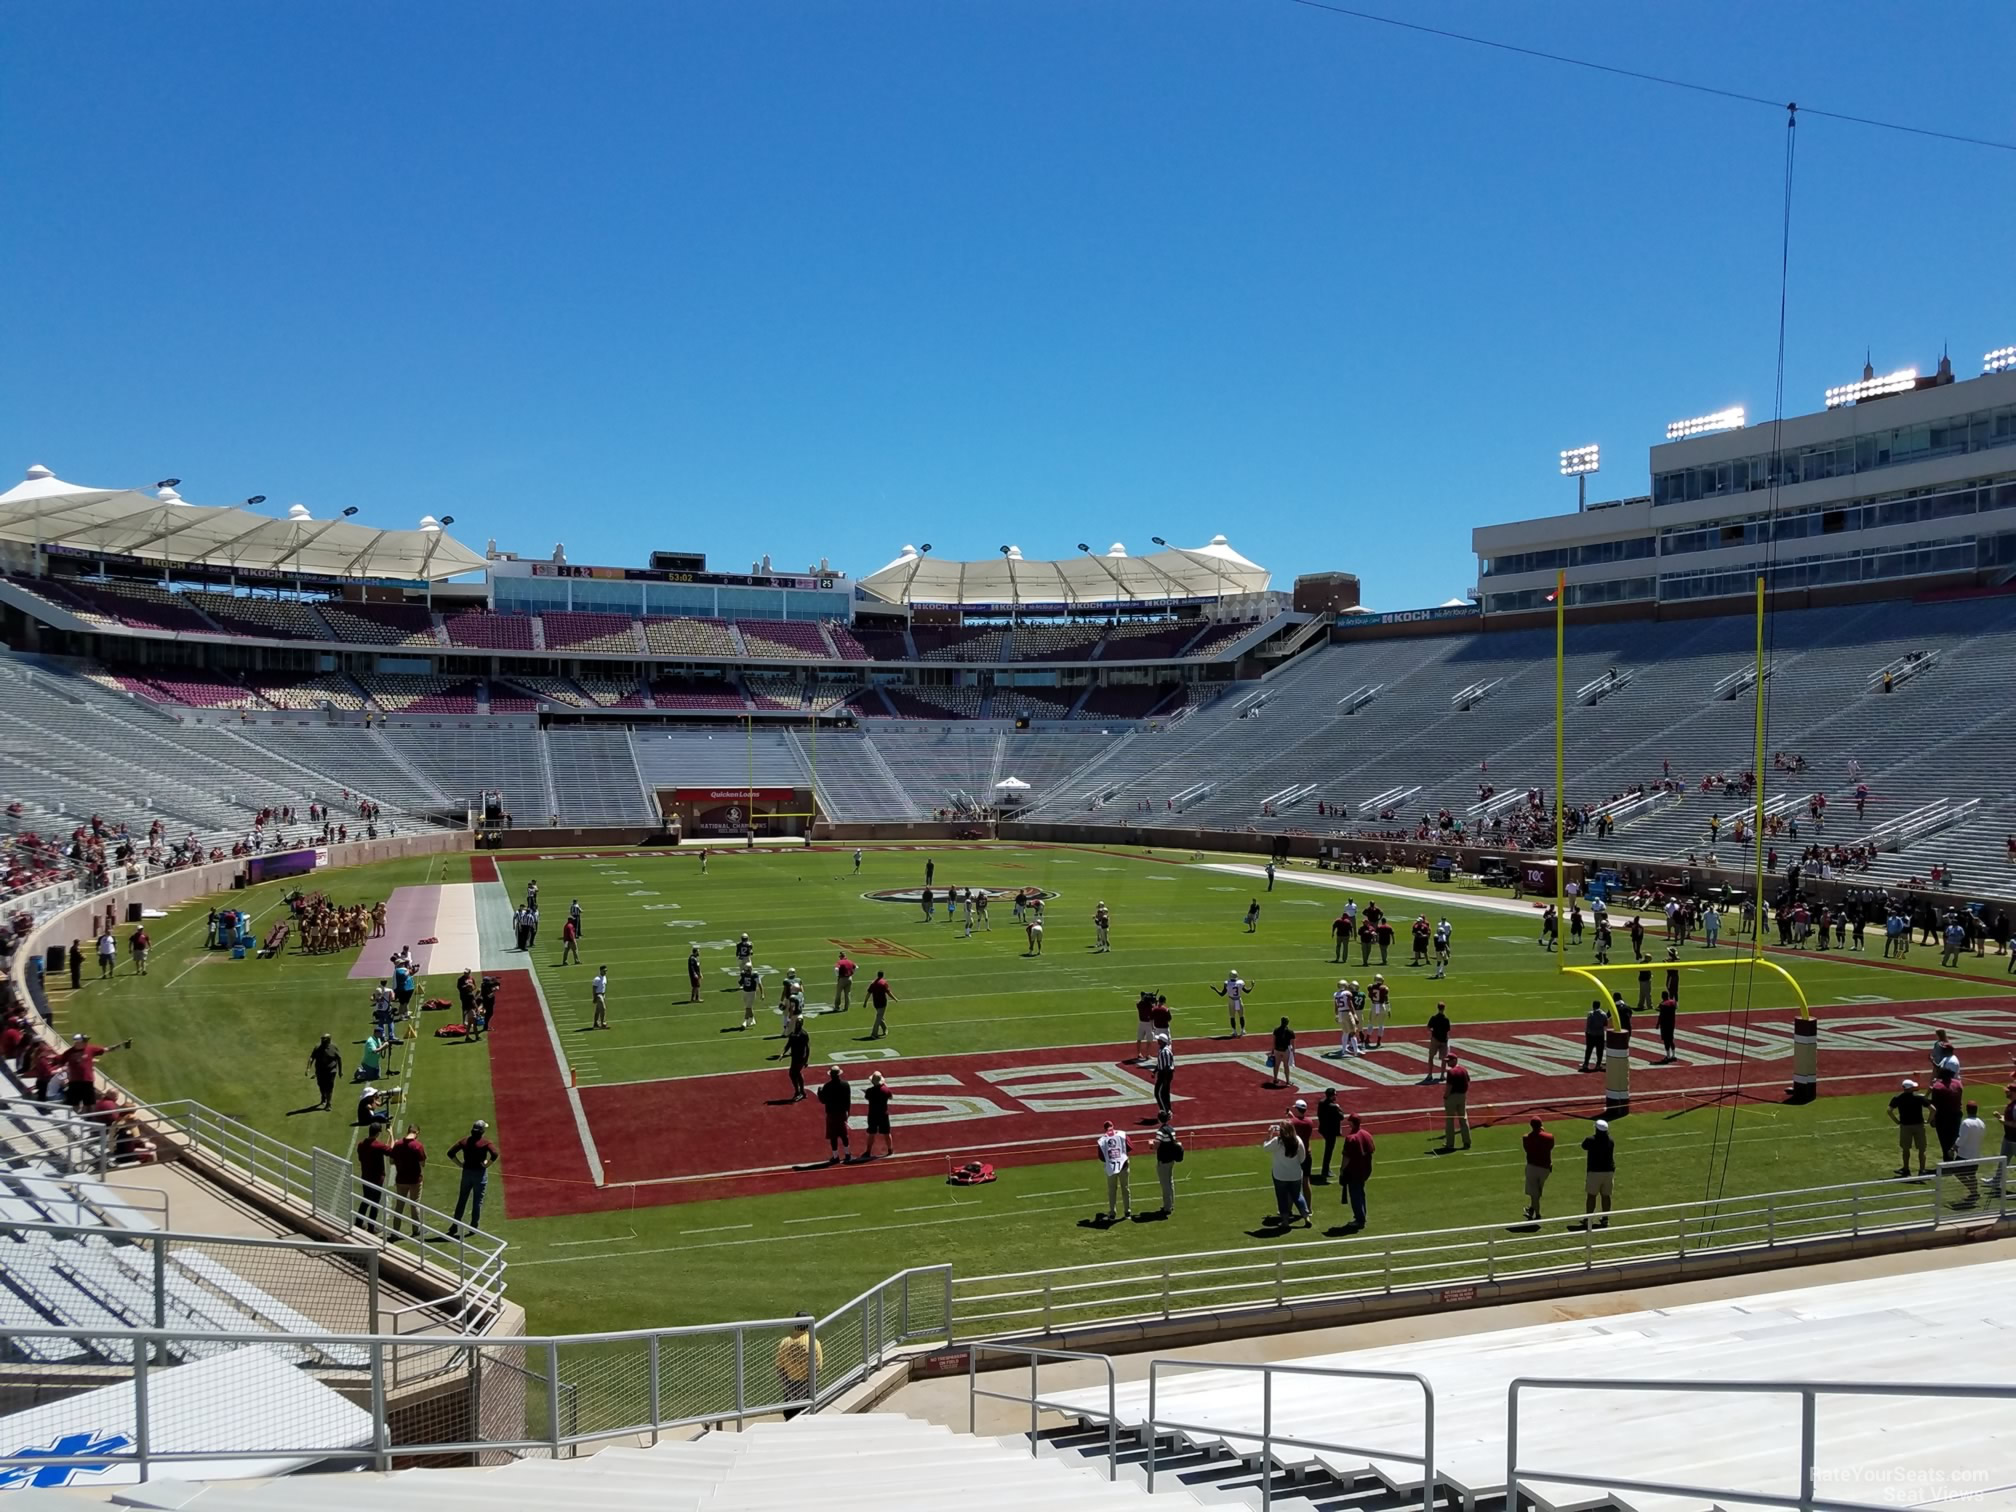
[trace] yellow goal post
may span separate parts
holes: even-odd
[[[1605,985],[1605,976],[1635,978],[1640,971],[1675,970],[1685,972],[1735,971],[1750,967],[1759,968],[1776,976],[1790,988],[1801,1019],[1811,1019],[1810,1005],[1797,979],[1781,965],[1763,956],[1748,953],[1703,959],[1575,965],[1562,961],[1560,969],[1563,974],[1581,977],[1595,987],[1610,1018],[1612,1028],[1621,1029],[1622,1024],[1614,1003],[1613,990]]]

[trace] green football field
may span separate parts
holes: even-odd
[[[1188,856],[1075,848],[868,848],[858,875],[849,850],[715,851],[703,876],[695,852],[501,861],[501,893],[514,901],[537,878],[545,923],[529,959],[508,950],[484,967],[535,971],[571,1076],[588,1098],[631,1092],[671,1112],[728,1088],[768,1101],[784,1090],[772,1013],[779,972],[797,967],[815,1008],[827,1001],[839,949],[897,984],[888,1040],[866,1046],[867,1010],[812,1020],[814,1068],[840,1055],[890,1054],[849,1073],[1029,1052],[1125,1058],[1140,989],[1168,994],[1179,1038],[1222,1033],[1225,1007],[1208,989],[1235,969],[1254,985],[1248,1020],[1256,1031],[1287,1015],[1302,1033],[1304,1056],[1335,1042],[1328,997],[1340,973],[1363,979],[1380,967],[1335,966],[1328,925],[1343,897],[1285,870],[1274,889]],[[707,1187],[623,1186],[604,1211],[513,1218],[514,1139],[572,1138],[572,1130],[499,1131],[504,1163],[491,1193],[491,1226],[512,1241],[511,1292],[538,1331],[603,1329],[826,1309],[905,1265],[948,1262],[960,1276],[1245,1245],[1271,1200],[1259,1122],[1193,1143],[1169,1222],[1081,1227],[1104,1193],[1088,1149],[1096,1112],[1066,1158],[1005,1156],[992,1186],[954,1189],[937,1167],[890,1180],[839,1167],[802,1190],[665,1202]],[[203,950],[203,903],[155,922],[152,974],[53,991],[59,1028],[136,1042],[105,1069],[148,1099],[193,1098],[300,1146],[344,1150],[353,1138],[347,1112],[313,1113],[304,1057],[324,1030],[353,1052],[368,1026],[368,983],[348,978],[355,954],[234,961]],[[1620,1126],[1619,1204],[1636,1206],[1885,1175],[1895,1159],[1873,1080],[1806,1106],[1724,1100],[1634,1116]],[[1589,993],[1532,943],[1529,919],[1476,907],[1481,896],[1440,887],[1432,904],[1381,892],[1421,877],[1349,878],[1358,901],[1379,897],[1404,930],[1385,972],[1394,989],[1396,1038],[1415,1037],[1438,996],[1461,1026],[1532,1020],[1539,1028],[1578,1024]],[[1519,1122],[1481,1123],[1472,1152],[1440,1159],[1419,1127],[1380,1129],[1372,1192],[1372,1230],[1389,1233],[1517,1218],[1520,1202]],[[1947,971],[1921,946],[1901,971],[1866,958],[1784,956],[1821,1016],[1880,1015],[1922,1002],[2002,996],[2016,985],[1996,955]],[[493,1117],[491,1048],[421,1037],[411,1056],[405,1117],[420,1124],[437,1156],[475,1117]],[[924,920],[916,904],[870,896],[920,887],[928,859],[936,886],[1037,887],[1049,894],[1043,955],[1033,958],[1002,900],[989,933]],[[311,878],[340,902],[377,900],[398,887],[468,882],[468,856],[391,863]],[[1791,999],[1773,977],[1741,971],[1689,979],[1682,1003],[1689,1018],[1743,1009],[1782,1021]],[[1452,976],[1430,985],[1406,961],[1404,923],[1420,910],[1456,923]],[[747,930],[767,974],[758,1031],[742,1033],[731,942]],[[1579,1125],[1561,1125],[1560,1216],[1579,1211]],[[587,921],[583,964],[560,966],[559,923],[576,897]],[[608,965],[611,1029],[586,1033],[589,974]],[[269,922],[289,882],[231,895]],[[1101,899],[1113,912],[1112,952],[1093,954],[1090,914]],[[1337,1218],[1335,1188],[1318,1192],[1321,1223],[1278,1243],[1307,1243]],[[696,944],[703,958],[702,1002],[690,1003],[684,959]],[[1919,1069],[1916,1049],[1871,1061],[1885,1075]],[[965,1137],[950,1127],[901,1130],[902,1144]],[[1242,914],[1256,895],[1263,905],[1257,933],[1246,933]],[[623,1147],[596,1130],[603,1156],[620,1169]],[[1153,1169],[1137,1163],[1136,1197],[1154,1192]],[[446,1171],[430,1177],[429,1199],[447,1206]],[[426,981],[427,995],[454,996],[446,977]],[[1180,1119],[1209,1121],[1203,1096]]]

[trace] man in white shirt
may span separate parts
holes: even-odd
[[[1107,1208],[1104,1220],[1109,1223],[1116,1221],[1116,1204],[1121,1218],[1131,1217],[1131,1196],[1129,1188],[1129,1146],[1127,1136],[1109,1121],[1104,1123],[1103,1130],[1096,1143],[1097,1153],[1106,1175],[1107,1191]]]
[[[1982,1159],[1986,1130],[1985,1121],[1980,1117],[1978,1103],[1970,1101],[1965,1104],[1965,1114],[1954,1143],[1953,1160],[1960,1163],[1955,1173],[1965,1191],[1965,1197],[1959,1205],[1970,1206],[1978,1201],[1979,1167],[1972,1163]]]
[[[607,966],[601,965],[591,983],[593,1013],[592,1027],[598,1029],[607,1029],[606,1012]]]

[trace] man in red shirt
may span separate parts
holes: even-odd
[[[70,1046],[61,1059],[67,1075],[65,1098],[67,1105],[80,1111],[90,1109],[97,1100],[95,1077],[95,1061],[98,1056],[131,1047],[131,1038],[112,1047],[92,1044],[83,1033],[73,1035]]]
[[[574,918],[570,917],[563,923],[562,932],[563,950],[560,965],[579,962],[578,944],[579,930]]]
[[[385,1196],[384,1191],[387,1163],[393,1147],[384,1139],[382,1126],[373,1124],[367,1130],[356,1151],[359,1168],[360,1187],[356,1226],[368,1233],[378,1233],[384,1220]]]
[[[1345,1198],[1352,1209],[1352,1220],[1346,1227],[1350,1231],[1362,1230],[1367,1224],[1366,1185],[1372,1172],[1375,1143],[1370,1133],[1363,1129],[1359,1115],[1347,1114],[1347,1130],[1343,1143],[1340,1176]]]
[[[851,985],[857,969],[856,963],[843,950],[836,961],[835,974],[835,993],[832,1006],[834,1012],[847,1012],[851,1007]]]
[[[393,1172],[395,1196],[390,1208],[387,1234],[396,1238],[402,1213],[408,1220],[414,1239],[422,1237],[418,1213],[427,1154],[417,1125],[409,1124],[399,1140],[390,1146],[389,1157]]]
[[[1528,1205],[1525,1216],[1530,1222],[1541,1219],[1541,1198],[1548,1178],[1551,1174],[1552,1158],[1555,1136],[1544,1129],[1544,1121],[1536,1116],[1529,1119],[1529,1131],[1521,1140],[1525,1157],[1524,1180]]]
[[[1456,1138],[1460,1132],[1462,1149],[1470,1149],[1472,1141],[1470,1123],[1467,1116],[1467,1095],[1470,1082],[1470,1073],[1457,1056],[1452,1054],[1447,1057],[1444,1079],[1444,1099],[1445,1131],[1441,1152],[1448,1153],[1456,1148]]]

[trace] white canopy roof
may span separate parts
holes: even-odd
[[[152,561],[289,572],[305,575],[439,580],[485,567],[485,558],[447,536],[429,516],[413,530],[386,530],[341,519],[314,521],[299,505],[291,518],[272,518],[241,507],[207,507],[188,504],[169,486],[152,495],[136,490],[94,489],[66,483],[41,466],[31,467],[24,482],[0,494],[0,540],[73,548]]]
[[[1024,791],[1029,790],[1030,784],[1014,776],[1010,776],[994,784],[997,789],[1016,791]]]
[[[1016,546],[1000,556],[968,562],[935,557],[906,545],[895,561],[860,580],[861,587],[891,602],[918,605],[965,605],[1161,603],[1266,591],[1272,575],[1231,548],[1222,534],[1200,548],[1169,547],[1135,558],[1118,542],[1100,557],[1089,554],[1047,561],[1026,561]]]

